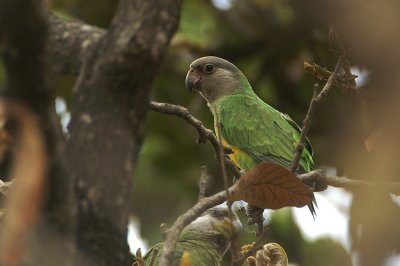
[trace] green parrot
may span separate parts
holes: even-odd
[[[215,133],[221,138],[223,145],[231,149],[232,153],[227,156],[240,168],[246,170],[266,161],[278,164],[290,169],[291,164],[300,138],[301,130],[297,124],[287,115],[280,112],[263,101],[256,95],[244,74],[233,64],[222,58],[207,55],[192,62],[186,77],[185,83],[190,92],[194,90],[201,94],[205,99],[214,117]],[[312,170],[313,164],[313,151],[308,138],[301,156],[299,168],[297,173],[304,173]],[[308,206],[314,218],[316,213],[313,203],[316,204],[315,199]]]
[[[232,223],[229,217],[228,207],[216,206],[206,211],[199,217],[187,226],[184,229],[180,235],[176,246],[172,266],[216,266],[221,265],[222,258],[230,247],[230,242],[235,233],[241,228],[241,224],[236,215],[232,216]],[[154,266],[158,265],[164,243],[159,243],[150,248],[150,249],[143,258],[145,266],[149,266],[152,261]],[[142,265],[138,263],[132,265]]]

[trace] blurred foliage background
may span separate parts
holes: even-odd
[[[397,160],[386,160],[385,169],[393,169],[386,175],[376,175],[377,171],[368,168],[379,164],[379,160],[366,156],[364,141],[381,123],[390,111],[392,115],[386,120],[397,121],[397,97],[399,61],[398,5],[396,1],[372,1],[354,0],[350,1],[242,0],[184,0],[179,31],[174,38],[152,91],[152,100],[177,104],[185,106],[208,127],[212,129],[212,117],[203,99],[196,95],[189,94],[184,85],[185,74],[191,61],[200,56],[213,55],[223,57],[233,62],[245,73],[257,94],[267,102],[279,110],[288,114],[300,125],[308,108],[313,86],[317,80],[303,71],[303,61],[315,62],[329,69],[334,68],[337,58],[329,49],[328,31],[330,26],[335,26],[344,38],[352,65],[368,71],[369,75],[362,89],[373,95],[374,100],[367,104],[358,98],[334,89],[316,109],[309,136],[314,148],[316,167],[331,166],[337,168],[338,175],[345,174],[352,178],[376,180],[380,179],[396,180]],[[142,236],[151,244],[162,241],[159,226],[162,222],[172,224],[176,217],[192,206],[197,200],[200,166],[206,165],[213,182],[207,194],[221,190],[223,186],[220,172],[211,145],[196,145],[196,131],[183,121],[175,117],[149,112],[145,139],[134,180],[132,204],[132,214],[140,219]],[[352,245],[361,251],[361,255],[378,249],[380,255],[368,263],[365,259],[363,265],[380,265],[383,256],[397,251],[400,243],[386,239],[399,239],[398,225],[388,226],[384,229],[382,223],[398,221],[399,209],[387,195],[372,197],[370,192],[359,191],[352,207],[350,228],[352,233]],[[294,220],[289,209],[273,212],[270,222],[271,232],[267,240],[279,242],[287,251],[290,262],[300,265],[351,265],[350,256],[343,246],[331,239],[325,238],[314,241],[306,241]],[[64,16],[77,18],[91,24],[106,28],[112,18],[116,0],[91,1],[77,0],[53,0],[53,9]],[[65,100],[68,108],[75,77],[53,77],[51,81],[56,90],[56,96]],[[355,233],[360,226],[364,226],[363,236],[367,241]],[[247,234],[243,243],[255,238]],[[363,204],[366,197],[371,198],[367,205]],[[391,158],[396,154],[398,146],[388,145],[396,148]],[[0,68],[0,80],[5,78]]]

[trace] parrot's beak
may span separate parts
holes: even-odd
[[[201,79],[201,75],[198,74],[195,70],[196,69],[190,68],[186,76],[185,83],[186,86],[190,93],[195,89],[199,87],[199,82]]]

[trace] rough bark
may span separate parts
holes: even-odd
[[[105,30],[97,27],[88,25],[80,21],[64,19],[54,14],[49,10],[45,10],[49,21],[49,49],[52,71],[59,74],[72,74],[77,75],[83,62],[82,62],[85,57],[85,52],[93,47],[101,37],[105,34]]]
[[[78,80],[74,90],[71,122],[69,127],[70,137],[66,145],[66,154],[71,175],[75,183],[79,201],[77,231],[78,249],[84,253],[93,265],[130,265],[131,261],[126,240],[131,184],[138,154],[143,139],[144,125],[149,103],[150,86],[160,64],[164,51],[177,27],[180,7],[180,1],[139,1],[121,0],[110,28],[95,41],[88,49],[81,50],[74,55],[84,58],[80,61],[81,67]],[[78,47],[82,26],[68,32],[76,38]],[[80,44],[80,48],[97,37],[86,39]]]

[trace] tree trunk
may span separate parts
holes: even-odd
[[[50,159],[47,195],[43,218],[28,246],[26,265],[131,265],[132,257],[129,253],[127,242],[127,227],[132,186],[131,185],[138,155],[142,142],[151,85],[160,65],[166,48],[178,25],[181,1],[157,0],[120,0],[113,20],[109,29],[105,30],[83,24],[77,21],[64,21],[41,7],[37,1],[0,0],[1,25],[0,40],[7,45],[4,51],[8,80],[7,93],[24,101],[40,115]],[[48,39],[51,67],[60,73],[80,74],[73,92],[71,118],[68,140],[65,144],[65,152],[61,148],[60,127],[55,118],[52,92],[45,84],[46,43]],[[74,246],[79,251],[74,256]],[[45,17],[49,23],[49,31]]]

